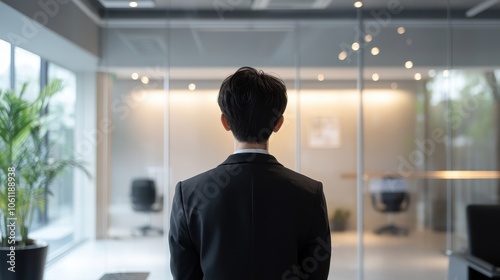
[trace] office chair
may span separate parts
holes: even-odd
[[[408,235],[408,229],[403,227],[397,226],[394,222],[394,214],[405,211],[408,209],[410,201],[409,193],[407,192],[405,183],[403,179],[394,177],[384,177],[380,183],[377,190],[371,194],[372,204],[375,210],[383,213],[387,213],[388,224],[385,225],[373,231],[377,234],[381,234],[388,233],[394,235]]]
[[[466,209],[469,251],[467,255],[467,260],[469,264],[469,279],[500,279],[500,205],[468,205]]]
[[[132,183],[132,194],[131,192],[132,204],[133,210],[139,212],[144,212],[148,213],[148,222],[146,225],[136,228],[143,233],[141,235],[146,235],[150,231],[155,231],[159,233],[159,234],[163,234],[163,230],[160,228],[152,226],[152,213],[159,212],[163,210],[163,198],[156,198],[156,192],[155,181],[148,179],[135,179]]]

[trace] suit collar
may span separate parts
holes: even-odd
[[[228,157],[221,165],[235,164],[250,163],[259,163],[272,164],[281,165],[274,156],[268,154],[252,153],[239,153],[237,154],[233,154]]]

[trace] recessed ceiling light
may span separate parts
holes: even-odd
[[[379,54],[380,52],[379,48],[377,47],[373,47],[371,50],[371,54],[375,56]]]
[[[366,42],[371,42],[373,38],[371,38],[373,37],[369,34],[365,36],[364,39]]]
[[[414,79],[418,81],[422,79],[422,75],[420,73],[416,73],[414,76]]]
[[[138,73],[133,73],[132,72],[131,77],[133,80],[137,80],[139,77]]]
[[[404,27],[401,26],[397,28],[397,33],[401,35],[405,33],[406,31]]]
[[[374,81],[378,81],[379,79],[380,78],[378,73],[374,73],[372,76],[372,80]]]
[[[347,57],[347,52],[343,51],[341,52],[340,52],[338,56],[339,60],[343,60],[342,61],[346,59]]]
[[[360,46],[358,42],[354,42],[351,47],[353,47],[351,48],[355,51],[359,50]]]
[[[141,78],[141,82],[144,84],[148,84],[149,82],[149,78],[145,76],[142,76]]]
[[[194,91],[196,89],[196,85],[194,83],[190,83],[188,86],[188,88],[190,91]]]
[[[136,2],[130,2],[129,5],[130,7],[134,8],[138,6],[138,3]]]
[[[325,78],[323,74],[319,74],[317,77],[318,81],[324,81],[324,77]]]
[[[406,61],[405,64],[405,68],[410,69],[413,67],[413,62],[409,60],[410,61]]]
[[[364,4],[360,1],[356,1],[354,4],[354,7],[357,8],[361,8],[363,5]]]

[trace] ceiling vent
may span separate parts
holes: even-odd
[[[252,9],[255,10],[278,9],[323,9],[327,7],[333,0],[255,0],[252,5]]]
[[[121,38],[123,43],[133,52],[137,54],[144,55],[156,55],[159,53],[166,53],[167,49],[167,46],[164,39],[157,37],[153,35],[141,34],[125,34],[119,33],[120,38]]]

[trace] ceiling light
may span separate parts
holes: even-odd
[[[139,77],[138,73],[133,73],[132,72],[131,77],[133,80],[137,80]]]
[[[428,75],[431,77],[435,77],[436,73],[436,71],[437,70],[431,69],[428,71]]]
[[[448,77],[449,75],[449,70],[444,70],[443,73],[443,77]]]
[[[190,91],[194,91],[196,89],[196,85],[194,83],[190,83],[188,86],[188,88]]]
[[[338,56],[339,60],[343,60],[342,61],[346,59],[347,57],[347,52],[343,51],[341,52],[340,52]]]
[[[378,73],[374,73],[372,76],[372,80],[374,81],[378,81],[379,79],[380,78]]]
[[[356,1],[354,4],[354,7],[357,8],[361,8],[363,5],[364,4],[360,1]]]
[[[145,76],[142,76],[141,78],[141,82],[144,84],[148,84],[149,82],[149,78]]]
[[[411,61],[406,61],[405,64],[405,68],[410,69],[413,67],[413,62]]]
[[[369,34],[365,36],[364,39],[366,42],[371,42],[373,38],[371,38],[373,37]]]
[[[404,27],[401,26],[397,28],[397,33],[401,35],[405,33],[406,31]]]
[[[358,42],[354,42],[351,47],[353,47],[351,48],[355,51],[359,50],[360,46]]]
[[[324,75],[323,74],[319,74],[317,77],[318,81],[324,81]]]
[[[129,5],[130,7],[134,8],[138,6],[138,3],[136,2],[130,2]]]
[[[414,79],[418,81],[422,79],[422,75],[420,73],[416,73],[414,76]]]
[[[379,54],[380,52],[379,48],[375,47],[374,46],[371,50],[371,54],[375,56]]]

